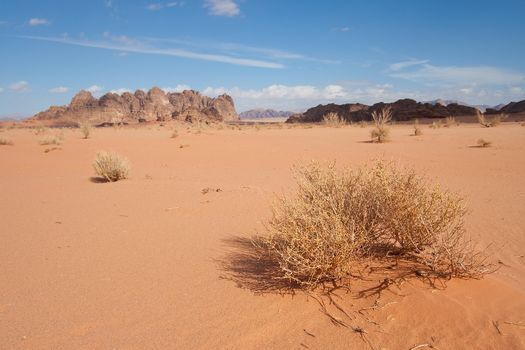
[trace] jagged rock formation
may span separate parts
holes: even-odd
[[[398,121],[406,121],[425,118],[442,118],[452,116],[476,115],[477,109],[473,107],[466,106],[455,103],[445,105],[438,103],[433,104],[429,103],[422,103],[409,99],[402,99],[392,103],[377,103],[371,106],[357,103],[339,105],[335,104],[321,105],[309,109],[305,112],[301,114],[296,114],[290,117],[286,122],[320,122],[326,113],[333,112],[338,113],[338,115],[348,121],[367,121],[372,120],[371,113],[390,105],[392,112],[392,119]]]
[[[240,113],[239,115],[241,119],[247,119],[270,118],[287,118],[294,114],[294,112],[286,111],[278,111],[273,109],[269,109],[257,108]]]
[[[166,93],[160,89],[155,87],[147,92],[138,89],[134,94],[126,92],[121,95],[113,93],[108,93],[97,99],[90,92],[82,90],[75,95],[68,106],[53,106],[46,110],[35,115],[31,120],[42,121],[57,124],[77,123],[87,121],[95,125],[117,123],[134,123],[152,121],[167,121],[171,120],[190,121],[198,120],[215,121],[239,120],[232,98],[226,94],[213,98],[201,95],[198,91],[186,90],[180,93]]]
[[[494,108],[487,108],[486,113],[487,114],[497,114],[502,113],[504,114],[521,113],[525,112],[525,100],[521,100],[523,101],[515,102],[510,102],[509,104],[505,105],[499,105]]]

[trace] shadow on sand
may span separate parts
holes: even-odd
[[[247,289],[255,293],[295,294],[299,292],[312,290],[284,277],[278,262],[265,247],[263,241],[256,237],[246,237],[232,236],[223,240],[227,253],[221,258],[216,260],[221,271],[221,278],[232,281],[240,288]],[[390,287],[397,287],[398,292],[402,284],[411,280],[418,280],[428,287],[441,289],[446,287],[446,279],[433,276],[428,269],[413,261],[400,258],[381,259],[372,257],[355,267],[359,273],[349,276],[347,280],[335,281],[326,281],[314,289],[323,294],[328,294],[342,289],[352,294],[353,298],[366,298],[374,296],[379,297],[383,291],[387,290],[397,295]],[[390,247],[377,247],[377,255],[382,254],[379,252]]]

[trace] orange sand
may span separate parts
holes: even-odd
[[[420,344],[431,344],[440,349],[525,349],[525,127],[510,123],[489,130],[472,124],[448,129],[430,129],[423,125],[424,136],[410,137],[410,126],[394,126],[390,144],[367,144],[369,129],[354,127],[335,129],[318,127],[283,129],[206,130],[199,134],[188,134],[181,128],[179,137],[171,140],[169,128],[115,129],[93,130],[92,139],[83,140],[78,130],[67,130],[62,148],[46,153],[31,130],[4,130],[0,135],[14,140],[14,146],[0,146],[0,349],[371,349],[367,339],[375,349],[409,349]],[[482,280],[451,281],[445,290],[410,282],[383,292],[379,304],[382,309],[364,311],[371,322],[361,317],[344,322],[367,331],[363,338],[349,327],[335,327],[314,299],[301,293],[294,295],[258,294],[224,278],[217,261],[234,248],[225,243],[226,238],[250,235],[263,229],[262,223],[270,216],[269,205],[273,194],[292,189],[291,164],[312,159],[336,160],[341,165],[359,165],[374,157],[390,158],[411,166],[466,196],[470,213],[467,222],[468,232],[483,245],[491,243],[495,261],[500,260],[500,270]],[[115,183],[91,182],[93,158],[98,150],[115,151],[129,158],[132,165],[130,179]],[[350,311],[373,305],[376,297],[356,299],[353,295],[341,293],[338,302]],[[494,142],[490,149],[472,148],[480,137]],[[206,187],[221,188],[222,192],[200,193]],[[329,311],[342,320],[346,317],[331,306]]]

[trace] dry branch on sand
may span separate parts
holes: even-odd
[[[113,153],[99,152],[96,157],[93,166],[97,175],[101,176],[108,181],[113,182],[123,179],[127,178],[129,171],[129,164],[128,160],[118,155]]]
[[[484,139],[480,138],[477,142],[478,147],[485,148],[490,147],[492,144],[492,142]]]
[[[295,169],[299,190],[294,198],[280,197],[273,208],[273,216],[268,224],[268,235],[258,236],[254,243],[258,250],[275,261],[278,271],[279,278],[301,288],[312,289],[324,283],[347,284],[352,276],[359,275],[367,261],[377,261],[388,264],[402,260],[410,263],[415,274],[435,278],[478,278],[492,271],[485,254],[476,250],[471,240],[467,238],[463,222],[466,211],[461,197],[426,181],[411,170],[399,169],[393,164],[380,161],[371,166],[362,169],[337,171],[334,165],[322,166],[318,162]]]

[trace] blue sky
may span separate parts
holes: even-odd
[[[29,116],[52,105],[65,105],[78,90],[87,89],[97,96],[110,91],[119,92],[157,86],[169,91],[191,88],[212,96],[223,93],[232,94],[238,111],[261,107],[298,111],[322,103],[335,103],[392,101],[406,97],[424,101],[438,98],[458,100],[473,104],[496,104],[525,99],[525,1],[437,0],[316,1],[312,0],[136,0],[64,0],[46,1],[4,0],[0,4],[0,116]]]

